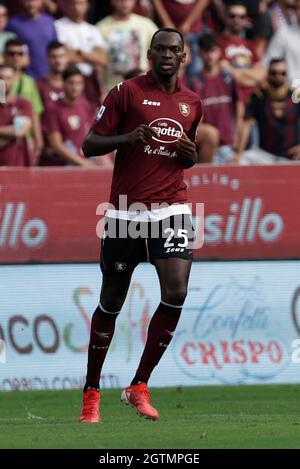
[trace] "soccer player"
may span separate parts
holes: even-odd
[[[99,406],[100,395],[99,383],[102,366],[114,332],[115,322],[125,300],[133,271],[140,261],[146,260],[146,243],[150,261],[155,266],[161,286],[161,301],[150,322],[146,344],[136,373],[130,385],[122,391],[121,400],[135,408],[138,414],[153,420],[160,418],[158,412],[151,406],[147,384],[153,369],[157,365],[171,340],[179,320],[186,294],[192,259],[191,241],[193,237],[190,209],[186,204],[186,186],[183,181],[183,169],[192,167],[198,160],[197,148],[194,142],[197,128],[202,115],[202,108],[200,98],[178,81],[178,69],[185,60],[184,43],[181,33],[171,28],[163,28],[154,33],[147,55],[151,70],[145,75],[138,76],[119,84],[109,92],[83,145],[85,156],[102,155],[117,149],[110,201],[115,209],[110,208],[107,212],[105,237],[102,244],[101,265],[103,280],[99,304],[92,318],[86,382],[83,395],[83,403],[80,418],[80,422],[96,422],[100,421]],[[138,230],[144,219],[146,224],[160,229],[151,231],[160,236],[137,237],[130,236],[129,230],[134,226]],[[114,220],[119,228],[125,225],[128,229],[128,237],[114,237],[109,223]],[[128,201],[128,211],[121,209],[118,198],[126,194]],[[144,203],[145,210],[130,210],[130,205],[137,202]],[[153,210],[154,203],[165,205]]]

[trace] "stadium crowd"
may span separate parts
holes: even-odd
[[[146,54],[153,33],[160,27],[176,28],[185,35],[187,59],[180,72],[183,83],[201,96],[204,108],[204,118],[197,135],[199,147],[200,163],[225,164],[263,164],[300,160],[300,53],[300,0],[91,0],[0,0],[0,166],[55,166],[60,165],[113,166],[113,155],[85,160],[80,148],[95,113],[110,89],[122,80],[147,71],[148,66]]]

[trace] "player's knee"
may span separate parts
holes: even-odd
[[[169,287],[165,288],[163,294],[163,298],[162,298],[165,303],[176,306],[182,306],[184,303],[185,299],[187,295],[187,290],[186,286],[182,285],[178,285],[180,286]]]

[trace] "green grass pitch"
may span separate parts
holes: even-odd
[[[130,449],[135,448],[146,449],[185,448],[190,449],[213,448],[300,448],[300,385],[262,385],[260,386],[224,386],[169,388],[152,389],[152,403],[160,411],[161,419],[155,422],[142,419],[136,415],[134,410],[120,403],[120,390],[104,390],[102,394],[102,403],[101,408],[102,420],[101,424],[79,424],[78,419],[81,403],[81,391],[45,391],[0,393],[0,448],[59,448]]]

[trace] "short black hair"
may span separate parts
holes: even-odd
[[[283,57],[277,57],[279,58],[274,58],[270,60],[269,64],[269,68],[274,64],[283,62],[286,63],[286,59]]]
[[[154,40],[157,34],[162,33],[160,32],[174,33],[178,34],[180,38],[182,44],[182,48],[184,48],[184,38],[181,32],[179,31],[174,28],[160,28],[153,34],[150,45],[150,49],[152,48]]]
[[[83,76],[82,72],[80,70],[76,65],[72,64],[68,66],[67,67],[64,71],[62,77],[63,75],[63,81],[65,81],[72,76],[78,75]]]
[[[25,46],[27,47],[26,43],[21,39],[19,38],[13,38],[11,39],[10,39],[5,42],[4,51],[5,52],[7,51],[9,47],[14,46],[19,46],[23,47]]]
[[[200,49],[205,51],[209,51],[217,47],[218,47],[218,43],[216,35],[213,33],[204,33],[199,37],[198,44]]]
[[[52,41],[48,44],[47,49],[47,51],[48,55],[50,51],[55,50],[66,46],[60,42],[56,40],[54,41]]]

